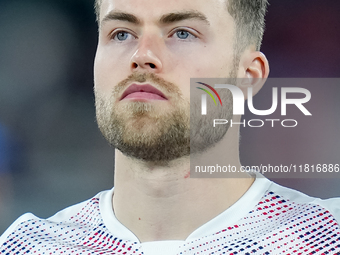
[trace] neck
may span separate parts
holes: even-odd
[[[254,181],[247,173],[240,177],[246,178],[190,178],[190,157],[175,160],[164,166],[157,165],[129,158],[116,149],[115,182],[115,188],[113,202],[114,211],[118,220],[135,234],[141,242],[167,240],[184,240],[196,229],[224,211],[237,201],[249,188]],[[221,142],[214,147],[205,152],[199,157],[209,157],[209,155],[217,155],[223,152],[224,162],[236,166],[239,170],[240,166],[238,151],[238,139],[231,142],[231,137],[238,137],[231,133],[239,131],[235,129],[234,131],[229,130]],[[202,208],[210,208],[203,211]]]

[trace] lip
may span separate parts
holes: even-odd
[[[149,84],[137,85],[139,84],[132,84],[124,91],[120,99],[121,100],[125,99],[150,100],[167,100],[166,96],[159,90]]]

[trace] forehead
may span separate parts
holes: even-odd
[[[193,11],[203,13],[207,18],[210,24],[233,23],[233,20],[227,10],[226,0],[103,0],[100,9],[100,21],[108,14],[113,11],[120,11],[132,14],[143,20],[155,20],[166,14],[171,13],[186,11]]]

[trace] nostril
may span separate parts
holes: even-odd
[[[153,69],[157,68],[156,67],[154,64],[150,63],[149,66]]]
[[[132,66],[133,68],[137,68],[138,66],[138,64],[137,63],[133,63]]]

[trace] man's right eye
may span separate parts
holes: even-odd
[[[125,41],[130,39],[134,39],[134,37],[131,33],[124,31],[119,31],[112,34],[111,38],[116,41]]]

